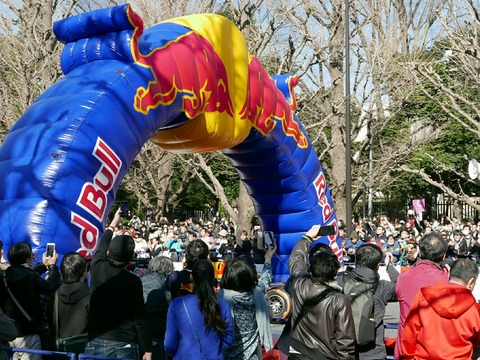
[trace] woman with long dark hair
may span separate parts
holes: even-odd
[[[239,256],[228,263],[222,277],[221,286],[219,297],[227,300],[230,305],[235,325],[234,341],[231,347],[225,351],[225,360],[257,360],[262,358],[262,346],[267,351],[273,348],[272,334],[270,324],[272,315],[270,307],[265,298],[265,293],[269,288],[273,277],[271,259],[276,250],[276,243],[266,251],[263,271],[259,279],[253,257],[246,255]]]
[[[214,268],[209,260],[199,259],[195,263],[192,269],[192,274],[194,286],[194,293],[183,297],[175,298],[169,306],[167,317],[167,327],[165,337],[165,348],[168,355],[173,359],[210,360],[223,360],[222,351],[230,346],[233,341],[233,323],[228,303],[224,300],[218,299],[214,290]]]

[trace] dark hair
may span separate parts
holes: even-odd
[[[202,259],[208,259],[209,251],[207,244],[202,240],[195,240],[188,243],[186,248],[185,255],[185,261],[187,269],[192,270],[193,266],[197,260]]]
[[[214,290],[214,269],[212,264],[209,260],[203,259],[198,259],[193,266],[192,273],[193,280],[195,287],[199,305],[205,320],[205,330],[212,326],[218,333],[224,333],[226,329],[227,324],[223,319],[221,315],[219,302],[216,294]]]
[[[439,263],[443,260],[448,248],[447,242],[439,235],[435,233],[429,233],[421,238],[419,242],[420,257],[434,262]]]
[[[355,255],[355,267],[361,267],[368,268],[373,270],[377,270],[378,265],[382,259],[383,253],[379,246],[374,244],[370,243],[362,245],[356,250]]]
[[[454,277],[459,279],[466,283],[472,278],[477,279],[479,272],[478,265],[469,259],[461,258],[452,263],[450,270],[450,278]]]
[[[69,284],[79,282],[81,278],[84,274],[87,269],[87,263],[84,257],[79,254],[75,252],[68,252],[63,258],[60,266],[60,270],[63,280],[65,284]]]
[[[241,292],[250,292],[258,285],[258,276],[252,256],[245,255],[247,256],[240,256],[230,261],[227,265],[222,276],[221,285],[222,288]]]
[[[27,262],[27,260],[32,258],[32,249],[29,243],[25,242],[22,242],[14,244],[9,248],[8,253],[8,258],[11,265],[19,265],[23,264]]]
[[[309,259],[313,259],[314,255],[324,252],[334,254],[333,250],[331,249],[329,245],[322,243],[317,243],[310,249],[309,254]]]
[[[312,275],[312,279],[317,282],[325,283],[330,282],[334,280],[339,268],[341,267],[340,263],[337,257],[334,253],[321,252],[314,255],[310,262],[310,266],[309,270]]]

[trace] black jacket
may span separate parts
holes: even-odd
[[[165,335],[167,314],[170,298],[166,286],[166,277],[155,272],[151,272],[141,277],[141,279],[143,286],[143,293],[144,301],[152,338],[160,339],[164,339]]]
[[[319,304],[302,319],[292,331],[292,347],[298,351],[308,350],[321,353],[331,359],[343,359],[354,360],[355,334],[350,302],[347,296],[340,292],[334,292]],[[315,283],[309,275],[304,275],[308,268],[307,257],[311,242],[304,236],[295,246],[292,251],[289,262],[290,275],[292,279],[292,319],[294,323],[306,301],[316,297],[328,287],[323,284]],[[311,353],[314,358],[318,357]]]
[[[375,293],[374,302],[374,314],[376,325],[376,339],[375,344],[367,345],[361,347],[357,347],[356,352],[356,358],[361,360],[386,359],[386,350],[384,340],[384,327],[383,320],[385,313],[385,308],[388,302],[393,302],[397,301],[395,284],[399,273],[393,266],[389,265],[387,270],[392,281],[380,280],[378,272],[368,268],[356,268],[351,271],[361,280],[366,283],[378,283]],[[343,288],[345,281],[345,277],[349,273],[341,273],[337,278],[338,284]]]
[[[40,295],[43,294],[49,295],[57,289],[60,284],[60,276],[57,265],[50,266],[47,280],[43,279],[38,272],[29,267],[21,265],[11,266],[5,271],[5,273],[8,286],[17,300],[32,319],[34,320],[29,322],[12,300],[4,286],[3,279],[0,278],[0,297],[3,309],[6,315],[15,320],[19,336],[31,335],[40,333],[40,323],[43,317],[43,311],[40,300]]]
[[[86,283],[77,282],[70,284],[62,284],[57,291],[58,295],[58,320],[59,324],[58,335],[59,339],[82,334],[86,332],[88,311],[90,299],[90,289]],[[47,310],[47,318],[51,335],[54,340],[55,338],[55,292],[49,298]]]
[[[145,352],[152,352],[152,342],[144,306],[142,285],[141,281],[137,276],[123,268],[114,268],[107,260],[107,248],[112,238],[113,232],[107,229],[102,237],[97,251],[91,263],[90,269],[91,275],[91,293],[90,308],[88,320],[88,331],[89,339],[97,338],[139,344]]]

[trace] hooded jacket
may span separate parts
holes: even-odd
[[[406,321],[401,340],[402,354],[399,359],[472,359],[473,346],[480,346],[480,306],[476,301],[470,290],[464,286],[441,281],[431,286],[422,288],[415,298]]]
[[[376,326],[376,336],[375,343],[368,344],[356,347],[356,355],[359,360],[385,359],[387,354],[384,339],[384,325],[383,321],[385,314],[385,309],[388,302],[397,302],[395,287],[395,283],[399,274],[393,266],[389,264],[387,271],[390,277],[391,281],[384,280],[380,280],[380,276],[378,272],[368,268],[362,267],[358,267],[352,270],[353,275],[364,283],[373,284],[377,284],[374,296],[374,315]],[[348,273],[342,273],[337,277],[337,281],[342,288],[344,287]]]
[[[396,292],[400,307],[400,318],[397,335],[397,341],[395,345],[395,358],[398,359],[400,355],[400,347],[403,329],[407,315],[416,295],[422,287],[430,286],[442,280],[444,281],[448,281],[448,273],[442,269],[439,265],[431,261],[425,259],[418,262],[409,270],[399,275],[396,284]]]
[[[59,329],[58,338],[66,338],[72,336],[79,335],[86,332],[88,312],[90,297],[90,290],[87,284],[82,282],[75,282],[77,283],[66,284],[62,284],[57,291],[58,295],[58,313]],[[52,335],[54,336],[53,332],[55,321],[55,292],[49,298],[47,315],[48,316],[49,328],[52,329]]]

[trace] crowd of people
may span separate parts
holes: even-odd
[[[67,253],[57,268],[58,255],[43,256],[41,263],[34,265],[32,250],[28,243],[16,243],[8,249],[8,264],[1,249],[2,263],[0,289],[0,341],[16,348],[58,350],[59,340],[85,334],[84,354],[114,358],[153,360],[166,359],[262,359],[262,353],[274,349],[271,327],[272,313],[265,295],[273,278],[271,261],[277,245],[260,249],[249,231],[237,231],[232,223],[220,218],[209,221],[142,221],[135,215],[123,220],[119,209],[105,230],[93,259],[89,263],[78,253]],[[321,225],[314,225],[294,246],[289,261],[290,278],[284,285],[292,300],[290,319],[276,347],[292,359],[386,359],[386,354],[383,319],[387,303],[399,301],[400,319],[395,351],[395,359],[471,359],[475,347],[480,346],[480,307],[472,294],[478,274],[477,257],[478,238],[477,225],[472,222],[438,221],[430,222],[413,219],[391,223],[383,216],[370,221],[360,221],[348,237],[342,225],[339,230],[344,258],[354,266],[342,266],[330,246],[316,242]],[[364,340],[359,336],[363,325],[358,324],[351,282],[364,284],[372,294],[372,312],[368,319],[374,324],[372,340]],[[15,359],[42,359],[40,354],[15,352]],[[381,280],[378,271],[381,264],[385,264],[390,280]],[[221,276],[215,273],[214,264],[220,262],[226,266]],[[400,273],[394,265],[410,266],[410,270]],[[174,270],[176,261],[183,261],[183,270]],[[263,263],[262,273],[256,273],[258,263]]]
[[[418,258],[418,244],[421,237],[433,232],[441,235],[448,245],[446,257],[447,264],[458,258],[468,258],[480,263],[479,223],[472,220],[463,221],[452,220],[448,217],[443,217],[441,221],[436,220],[430,221],[412,217],[408,219],[390,222],[386,216],[377,216],[373,220],[365,219],[353,224],[352,234],[346,234],[345,225],[339,226],[339,235],[341,239],[344,260],[348,263],[355,263],[355,252],[358,247],[367,243],[375,244],[381,248],[384,253],[388,252],[393,255],[393,261],[395,265],[408,266],[415,264]]]

